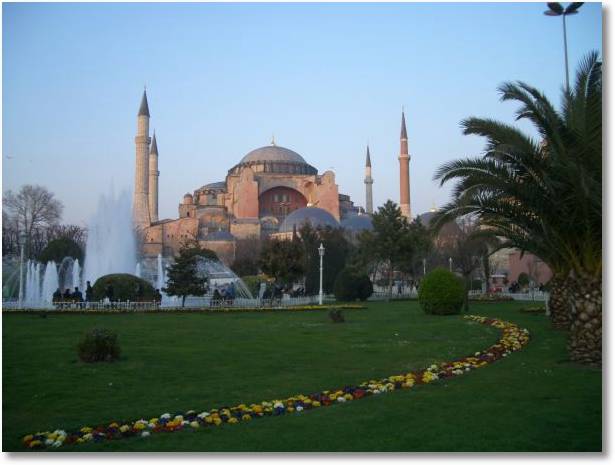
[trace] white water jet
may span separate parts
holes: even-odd
[[[137,277],[141,278],[141,264],[139,261],[136,265],[135,274]]]
[[[81,271],[79,261],[77,258],[73,263],[72,272],[72,286],[71,290],[74,291],[75,287],[77,287],[81,290],[82,290],[82,286],[80,277]]]
[[[158,253],[157,260],[157,277],[156,288],[160,290],[160,292],[164,295],[162,288],[165,287],[166,283],[166,271],[163,266],[162,255]]]
[[[131,195],[126,191],[122,191],[117,198],[113,192],[109,195],[100,195],[96,213],[89,222],[84,267],[84,281],[90,281],[93,285],[98,278],[104,275],[112,273],[125,273],[134,274],[136,267],[136,244],[133,226]]]
[[[49,261],[46,266],[43,281],[41,297],[41,303],[46,304],[51,304],[52,302],[53,294],[59,286],[59,280],[57,268],[55,262]]]
[[[40,303],[40,297],[41,291],[40,287],[41,277],[41,264],[29,259],[27,265],[25,289],[25,301],[31,306],[38,306]]]

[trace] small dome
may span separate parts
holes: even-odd
[[[347,217],[342,220],[341,225],[343,228],[351,232],[358,232],[364,230],[373,230],[372,220],[371,216],[366,214],[358,215],[354,214]]]
[[[244,163],[264,161],[273,162],[291,162],[303,164],[308,164],[301,155],[289,149],[275,145],[271,145],[269,146],[265,146],[254,150],[245,155],[240,162],[240,164]]]
[[[219,181],[221,182],[216,182],[207,184],[201,187],[202,190],[207,189],[226,189],[226,182],[224,181]]]
[[[193,202],[193,197],[190,193],[186,193],[183,198],[184,202],[182,203],[187,204],[192,204]]]
[[[319,226],[331,226],[335,228],[340,226],[334,216],[324,209],[315,207],[306,207],[294,211],[286,217],[279,229],[279,232],[292,232],[295,225],[298,231],[305,223],[310,223],[311,226],[315,228]]]
[[[206,241],[234,241],[235,237],[229,232],[224,230],[220,230],[218,231],[214,231],[208,234],[207,235],[204,239]]]

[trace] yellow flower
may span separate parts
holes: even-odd
[[[30,435],[26,435],[23,439],[23,442],[28,442],[32,441],[33,437],[33,435],[32,434],[28,434]]]
[[[246,414],[242,416],[242,420],[245,421],[249,421],[253,418],[250,415]]]
[[[213,420],[213,421],[216,426],[219,426],[222,422],[222,421],[219,417],[215,417]]]
[[[127,425],[123,425],[119,428],[122,433],[126,432],[131,428]]]
[[[190,421],[190,426],[193,428],[199,428],[200,426],[200,424],[196,421],[192,421],[191,423]]]
[[[238,422],[237,418],[233,417],[228,420],[228,423],[233,424],[239,423]]]
[[[92,431],[92,429],[93,428],[85,426],[87,427],[83,427],[79,430],[84,433],[88,433]]]

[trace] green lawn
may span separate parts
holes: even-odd
[[[20,437],[32,432],[154,417],[166,412],[174,413],[269,400],[328,389],[404,372],[470,354],[497,341],[499,330],[458,318],[423,315],[416,302],[371,303],[366,310],[347,310],[345,324],[331,324],[325,311],[294,313],[54,315],[44,319],[36,315],[3,314],[3,450],[21,450]],[[462,376],[345,404],[279,417],[268,417],[246,423],[93,444],[61,447],[61,451],[600,451],[602,447],[602,372],[566,362],[565,334],[551,330],[545,316],[521,313],[519,303],[472,304],[471,313],[503,318],[531,330],[530,344],[507,358]],[[112,364],[84,364],[77,360],[75,347],[83,331],[98,325],[117,330],[122,348],[122,360]]]

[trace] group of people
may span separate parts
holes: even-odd
[[[88,308],[90,303],[94,301],[94,292],[92,287],[90,281],[86,282],[85,298],[79,287],[75,287],[73,292],[68,287],[63,294],[60,288],[57,288],[52,297],[52,303],[59,308],[75,306],[79,308]],[[113,308],[116,300],[115,296],[115,292],[112,284],[108,284],[105,289],[102,301],[104,305]],[[144,289],[140,282],[135,288],[136,302],[144,301]],[[153,301],[156,306],[160,306],[162,299],[162,295],[159,289],[155,289]],[[147,299],[148,303],[152,299]]]
[[[223,306],[232,305],[236,297],[236,291],[235,284],[232,282],[227,284],[220,287],[216,286],[213,291],[211,300],[210,301],[210,306]]]
[[[52,303],[60,308],[64,306],[76,304],[81,308],[83,308],[84,304],[92,301],[93,295],[93,290],[90,281],[86,281],[85,300],[82,292],[79,289],[79,287],[75,287],[73,293],[68,287],[63,294],[60,288],[57,288],[52,297]]]

